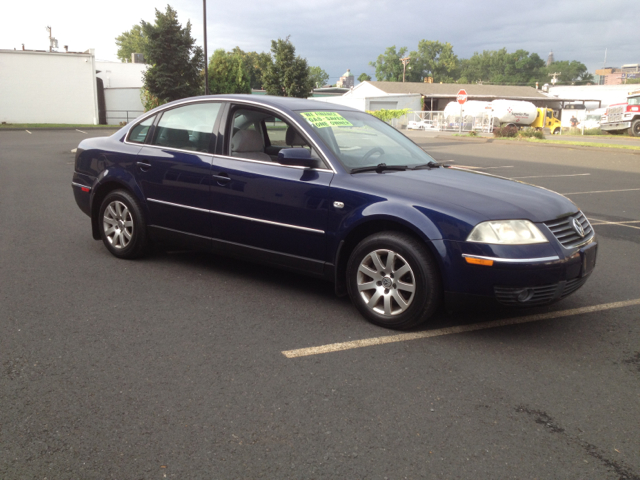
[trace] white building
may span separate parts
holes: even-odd
[[[15,50],[0,50],[0,121],[8,123],[48,123],[77,124],[99,124],[99,114],[94,49],[82,53],[72,52],[55,52]]]
[[[128,122],[145,112],[140,96],[143,85],[143,74],[149,65],[138,63],[104,62],[96,61],[97,77],[103,81],[106,116],[106,123],[110,125],[116,125],[122,122]]]
[[[586,85],[582,86],[549,86],[549,95],[563,98],[564,99],[571,99],[580,100],[584,99],[599,100],[601,103],[601,107],[606,107],[612,104],[625,102],[628,92],[634,90],[637,85]],[[593,110],[599,108],[598,101],[586,101],[585,104],[588,110]]]
[[[375,111],[383,109],[388,110],[399,110],[407,108],[413,111],[417,111],[422,110],[421,101],[421,96],[419,93],[397,94],[389,94],[374,86],[369,82],[362,82],[351,90],[341,96],[335,97],[318,97],[310,98],[313,100],[347,106],[363,111]],[[407,122],[407,117],[402,117],[396,126],[403,127]]]

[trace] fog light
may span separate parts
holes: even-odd
[[[518,302],[523,303],[529,301],[534,295],[534,291],[531,289],[527,288],[520,291],[517,295],[517,300]]]

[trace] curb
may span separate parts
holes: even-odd
[[[492,138],[488,138],[478,139],[470,137],[460,137],[440,136],[432,137],[432,138],[445,139],[474,143],[494,143],[507,145],[512,144],[532,145],[545,147],[558,148],[566,148],[591,151],[600,151],[607,152],[616,151],[622,153],[629,153],[637,155],[640,155],[640,149],[637,150],[625,148],[619,148],[613,145],[609,147],[593,147],[577,145],[571,145],[556,143],[521,142],[516,140],[511,140]]]

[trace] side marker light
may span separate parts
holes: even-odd
[[[488,266],[492,266],[494,262],[493,260],[479,259],[480,258],[465,257],[466,262],[470,264],[474,264]]]

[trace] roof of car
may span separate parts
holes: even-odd
[[[233,101],[234,100],[248,102],[259,105],[269,106],[291,111],[317,110],[330,111],[359,111],[350,107],[324,102],[299,98],[262,95],[240,94],[221,94],[219,95],[214,95],[194,97],[187,98],[171,102],[171,104],[178,104],[186,101],[201,100],[212,100],[216,99]]]

